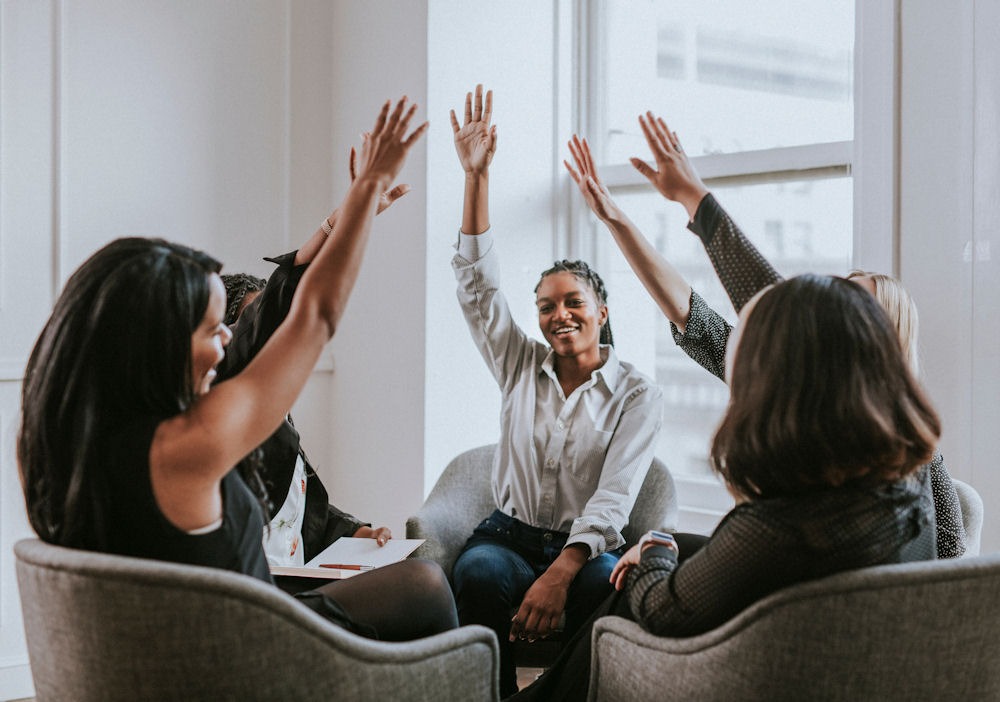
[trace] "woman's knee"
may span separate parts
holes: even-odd
[[[470,588],[480,591],[499,591],[504,589],[504,583],[510,579],[511,570],[510,565],[502,555],[493,549],[482,547],[475,547],[464,552],[460,555],[453,568],[453,578],[456,590],[461,590]]]
[[[450,586],[443,570],[435,561],[417,558],[411,558],[403,562],[407,564],[406,578],[413,588],[428,592],[439,591],[450,592]]]

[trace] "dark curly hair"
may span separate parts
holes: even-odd
[[[262,291],[266,285],[266,280],[262,278],[245,273],[236,273],[234,274],[226,274],[221,276],[226,291],[227,303],[224,321],[226,325],[231,326],[236,322],[242,310],[244,300],[247,294]]]
[[[572,261],[564,259],[554,262],[553,266],[542,273],[534,291],[537,292],[542,280],[549,275],[562,272],[568,272],[587,284],[594,292],[598,301],[603,305],[607,305],[608,294],[603,280],[587,263],[581,260]],[[614,342],[610,324],[610,317],[609,315],[600,331],[599,343],[613,346]]]

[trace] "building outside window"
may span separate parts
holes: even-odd
[[[621,207],[710,304],[732,322],[736,316],[697,237],[686,229],[687,211],[663,198],[628,163],[630,156],[650,157],[636,117],[648,109],[664,118],[721,204],[780,273],[787,277],[803,272],[845,274],[853,260],[853,208],[855,7],[852,0],[806,3],[783,0],[641,1],[584,4],[581,25],[586,33],[581,123],[592,144],[604,181]],[[681,485],[683,529],[710,530],[732,503],[707,465],[709,441],[728,400],[728,389],[679,350],[671,338],[668,323],[639,284],[604,226],[592,218],[576,228],[578,253],[595,261],[608,283],[615,336],[622,357],[654,372],[665,393],[664,430],[658,452]]]

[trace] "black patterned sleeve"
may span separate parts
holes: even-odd
[[[684,334],[670,321],[670,327],[674,341],[686,354],[711,373],[719,378],[724,380],[724,371],[726,347],[732,327],[726,320],[705,302],[703,298],[692,289],[690,300],[690,311]]]
[[[718,203],[710,192],[700,203],[693,220],[688,226],[702,241],[713,265],[737,313],[760,290],[783,279],[751,242],[745,236],[732,219]]]
[[[631,569],[626,582],[626,592],[631,610],[637,622],[650,633],[662,636],[689,636],[705,632],[727,621],[758,599],[797,579],[798,564],[804,561],[786,535],[763,519],[748,505],[742,505],[730,512],[702,548],[678,566],[673,552],[664,547],[653,546],[645,550],[638,566]]]
[[[957,492],[950,475],[945,466],[941,452],[935,452],[929,467],[931,478],[936,525],[936,534],[937,554],[939,559],[962,557],[966,550],[966,534]]]

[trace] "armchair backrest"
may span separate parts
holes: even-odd
[[[467,627],[413,642],[391,644],[364,639],[335,626],[271,585],[229,571],[67,549],[32,539],[15,544],[17,575],[37,701],[72,700],[78,702],[130,700],[259,700],[269,702],[288,699],[497,700],[498,653],[494,634],[483,627]]]
[[[634,623],[613,616],[595,623],[591,678],[591,700],[698,700],[702,702],[808,700],[829,701],[868,700],[893,701],[936,699],[1000,700],[1000,553],[974,558],[880,566],[847,572],[784,589],[756,603],[728,623],[703,635],[680,639],[651,636]]]

